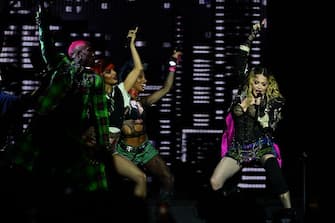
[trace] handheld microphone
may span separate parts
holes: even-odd
[[[261,103],[261,99],[262,95],[259,91],[258,94],[257,92],[255,96],[254,94],[255,105],[259,106]]]
[[[259,117],[263,117],[265,114],[266,101],[263,94],[259,93],[258,92],[257,97],[260,97],[260,102],[258,106],[258,111]]]

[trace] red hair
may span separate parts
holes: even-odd
[[[104,61],[106,60],[101,59],[97,61],[94,67],[92,67],[92,71],[93,69],[96,73],[101,74],[105,71],[107,70],[111,70],[115,68],[114,64],[109,62]]]

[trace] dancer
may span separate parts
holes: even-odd
[[[137,28],[133,30],[129,30],[127,38],[130,38],[130,48],[133,60],[134,66],[123,82],[118,83],[118,77],[113,64],[109,62],[105,59],[101,59],[93,69],[99,73],[104,78],[105,84],[106,97],[108,102],[110,125],[109,129],[111,134],[110,140],[113,146],[115,146],[119,140],[120,132],[124,118],[124,116],[130,108],[130,98],[128,91],[135,82],[139,74],[143,71],[143,67],[135,45],[136,34],[138,29]],[[135,182],[134,193],[135,196],[143,199],[146,198],[147,192],[147,186],[146,175],[133,163],[116,152],[113,156],[112,168],[120,175],[128,178]],[[92,136],[87,136],[90,144],[95,145],[95,137],[91,135]],[[111,180],[111,184],[113,184],[113,177]]]
[[[49,190],[54,189],[59,192],[108,190],[105,168],[105,161],[113,154],[114,150],[109,140],[109,119],[107,103],[105,95],[103,80],[100,75],[87,68],[94,65],[94,51],[89,42],[84,40],[73,41],[68,48],[68,56],[57,52],[46,21],[46,9],[41,1],[36,17],[39,30],[39,36],[43,59],[47,65],[50,76],[50,82],[39,100],[33,117],[25,135],[15,147],[12,156],[16,165],[24,167],[35,175],[41,190]],[[97,142],[95,148],[87,147],[81,138],[89,126],[94,126]]]
[[[148,96],[141,98],[139,94],[143,92],[147,81],[145,77],[145,73],[143,72],[139,75],[135,83],[129,91],[131,98],[131,110],[127,114],[123,123],[120,141],[117,146],[117,152],[133,162],[137,165],[142,166],[154,176],[159,178],[162,185],[160,193],[159,206],[160,204],[159,213],[162,214],[167,214],[170,201],[173,194],[174,178],[158,151],[149,140],[146,130],[146,116],[145,118],[146,109],[159,100],[170,91],[172,87],[177,66],[180,61],[181,53],[180,51],[174,51],[170,61],[169,71],[163,87]]]
[[[277,81],[274,76],[267,72],[266,68],[260,67],[255,67],[246,72],[247,58],[249,54],[251,44],[264,23],[258,23],[253,26],[252,33],[249,35],[247,44],[240,46],[241,54],[241,66],[238,73],[241,75],[239,93],[234,99],[229,112],[232,116],[234,124],[234,128],[231,141],[229,140],[228,150],[218,164],[215,169],[210,179],[212,189],[216,191],[223,187],[227,179],[231,177],[235,174],[246,164],[253,161],[260,162],[266,171],[266,175],[272,189],[279,197],[283,207],[288,210],[292,209],[288,186],[282,174],[279,164],[276,159],[278,155],[274,147],[274,143],[273,132],[282,117],[282,110],[285,101],[279,90]]]

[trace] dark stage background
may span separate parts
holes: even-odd
[[[196,201],[199,217],[204,221],[208,215],[207,204],[212,203],[207,195],[209,177],[220,158],[220,146],[225,116],[233,88],[230,83],[233,68],[232,58],[237,48],[246,38],[252,24],[266,17],[268,22],[265,32],[254,42],[250,60],[254,64],[264,64],[275,74],[287,103],[283,119],[276,134],[283,155],[283,170],[290,186],[294,204],[302,215],[306,212],[315,217],[320,211],[320,183],[319,168],[320,155],[313,149],[325,144],[316,140],[316,133],[312,131],[316,126],[312,112],[305,94],[312,82],[310,75],[319,71],[313,56],[319,49],[313,45],[306,46],[302,41],[312,42],[319,27],[313,27],[311,32],[310,12],[302,9],[302,5],[297,4],[293,6],[289,1],[228,0],[224,1],[206,0],[199,1],[155,0],[76,0],[51,1],[52,25],[58,50],[65,52],[69,43],[76,39],[87,39],[92,42],[98,56],[110,56],[118,69],[129,57],[126,35],[129,29],[138,26],[137,46],[144,62],[147,66],[148,94],[161,86],[165,78],[164,67],[173,49],[177,47],[183,51],[183,61],[177,73],[173,90],[150,110],[149,134],[176,177],[176,197],[180,200]],[[1,74],[6,77],[7,90],[19,94],[34,90],[39,84],[39,73],[44,69],[41,60],[34,17],[34,4],[27,0],[1,1],[0,6],[1,17],[0,56]],[[22,119],[23,130],[35,111],[28,111]],[[319,92],[319,87],[313,87],[312,91]],[[195,205],[191,202],[184,206]]]

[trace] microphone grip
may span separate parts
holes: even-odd
[[[260,93],[257,94],[255,99],[259,100],[257,104],[255,105],[256,107],[255,106],[256,110],[256,116],[259,117],[263,117],[265,114],[265,102],[262,94]]]
[[[258,115],[259,117],[263,117],[265,114],[265,110],[266,109],[262,108],[263,107],[259,105],[258,108]]]
[[[259,109],[258,113],[259,111],[258,115],[259,113],[259,117],[263,117],[265,114],[266,103],[263,97],[262,96],[259,106],[258,110]]]

